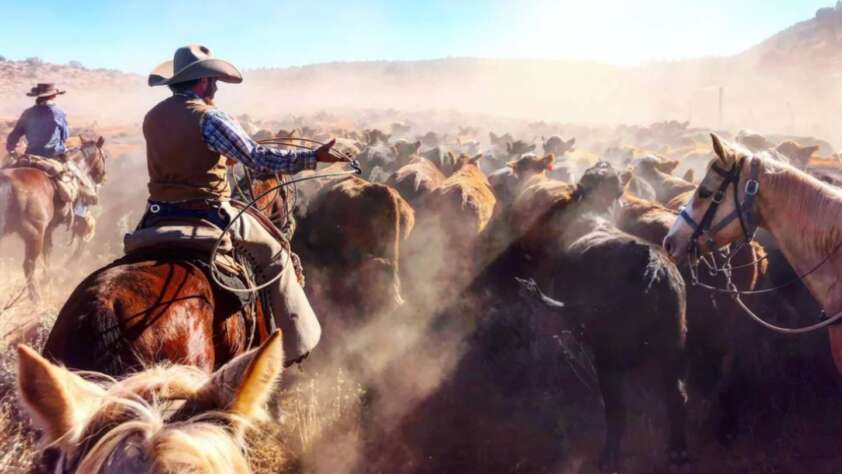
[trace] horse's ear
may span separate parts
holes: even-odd
[[[483,156],[483,154],[481,153],[469,158],[468,163],[471,164],[477,164],[479,161]]]
[[[695,180],[695,175],[694,170],[691,168],[687,170],[683,176],[683,179],[688,182],[693,183]]]
[[[280,331],[276,331],[262,346],[237,357],[216,371],[206,386],[202,388],[199,395],[205,403],[203,407],[213,410],[220,410],[249,420],[261,417],[266,403],[275,389],[283,369],[284,359],[283,343]]]
[[[18,345],[18,369],[17,380],[19,397],[25,408],[32,418],[36,427],[44,431],[44,442],[48,444],[54,442],[76,427],[80,422],[92,409],[93,405],[105,393],[102,389],[67,370],[51,363],[27,345]]]
[[[100,136],[96,143],[96,145],[98,148],[102,148],[105,143],[105,138],[102,136]]]
[[[414,143],[414,147],[415,149],[413,153],[417,153],[420,150],[421,146],[422,145],[420,140],[419,140]]]
[[[729,166],[734,160],[734,151],[732,147],[724,140],[714,133],[712,133],[711,136],[713,144],[713,149],[716,154],[720,160]]]

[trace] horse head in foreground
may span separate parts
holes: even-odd
[[[281,375],[284,357],[280,332],[276,332],[261,347],[241,355],[211,374],[192,367],[164,365],[151,368],[117,381],[100,375],[93,381],[92,373],[84,373],[85,377],[53,364],[27,346],[18,346],[18,378],[19,396],[37,428],[43,431],[42,446],[59,454],[49,472],[98,474],[125,473],[170,474],[179,473],[232,473],[243,474],[251,472],[245,453],[244,433],[251,424],[265,416],[264,407]]]

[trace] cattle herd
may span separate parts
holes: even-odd
[[[338,136],[339,146],[363,165],[363,177],[318,184],[299,192],[294,250],[301,255],[314,304],[320,307],[330,342],[342,337],[333,317],[359,326],[375,314],[392,314],[394,318],[418,318],[434,320],[428,338],[447,330],[463,334],[470,350],[486,354],[479,364],[505,373],[519,366],[524,378],[552,354],[558,371],[586,368],[585,382],[604,405],[605,438],[595,464],[609,469],[623,464],[621,441],[628,436],[627,384],[641,383],[638,373],[648,367],[655,373],[644,382],[654,398],[650,408],[661,437],[661,461],[667,465],[685,465],[695,457],[687,441],[687,391],[707,404],[705,430],[722,445],[731,445],[745,434],[745,390],[751,347],[769,345],[770,335],[759,333],[727,296],[692,285],[686,262],[671,262],[660,247],[679,211],[696,189],[694,175],[703,176],[712,156],[710,130],[690,128],[688,123],[671,122],[614,129],[611,138],[566,136],[544,123],[531,125],[540,135],[518,137],[459,126],[452,135],[417,131],[406,123],[395,123],[387,130],[308,129],[276,132],[276,137],[312,136],[322,140]],[[826,142],[808,137],[767,137],[745,131],[725,136],[753,151],[785,161],[830,183],[837,183],[842,164]],[[757,241],[739,251],[732,261],[734,283],[746,290],[769,288],[796,277],[770,235],[761,233]],[[800,282],[754,302],[780,321],[807,321],[820,313]],[[430,456],[421,471],[444,472],[464,461],[457,448],[438,451],[447,435],[430,433],[414,416],[400,428],[415,438],[417,452]],[[558,389],[559,374],[548,373],[544,381],[522,380],[502,390],[515,390],[522,404]],[[506,354],[506,348],[524,334],[495,332],[514,320],[531,328],[526,342],[532,361],[524,367],[523,354]],[[444,414],[459,410],[460,405],[442,396],[437,406]],[[723,277],[711,274],[705,283],[724,288]],[[459,387],[477,375],[449,382]],[[537,295],[563,304],[546,306]],[[546,348],[556,343],[561,353]],[[577,151],[577,139],[587,147]],[[478,363],[466,357],[461,364]]]
[[[660,472],[671,467],[701,472],[789,472],[773,467],[811,462],[754,440],[770,439],[767,431],[795,429],[769,419],[797,412],[800,434],[813,428],[807,411],[842,416],[839,390],[823,333],[793,339],[772,335],[753,325],[730,298],[693,285],[687,263],[672,261],[660,246],[682,207],[689,200],[712,157],[710,131],[674,121],[601,130],[534,122],[512,133],[488,127],[454,126],[431,131],[404,120],[379,128],[337,125],[315,117],[311,124],[270,131],[240,119],[256,140],[337,139],[337,147],[361,162],[361,177],[326,177],[293,185],[278,195],[276,223],[291,234],[291,246],[302,266],[308,295],[324,327],[323,341],[308,362],[321,369],[338,363],[365,387],[353,463],[329,465],[350,472],[586,472],[597,467],[611,472]],[[834,185],[842,178],[842,162],[829,144],[819,139],[716,131],[729,140],[788,163]],[[771,288],[796,276],[771,236],[762,233],[735,255],[733,281],[744,290]],[[748,302],[782,325],[810,322],[820,312],[802,284],[796,283]],[[717,456],[735,447],[763,456],[746,455],[746,464],[714,471]],[[332,451],[330,441],[342,438],[334,432],[313,449]],[[700,275],[708,285],[724,287],[721,275]],[[345,170],[342,163],[303,176]],[[290,384],[305,383],[305,374],[292,375]]]

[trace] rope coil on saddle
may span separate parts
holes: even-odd
[[[745,186],[746,199],[741,202],[739,196],[739,184],[743,161],[735,163],[730,170],[724,170],[714,163],[710,169],[724,177],[701,221],[697,224],[686,210],[682,209],[680,216],[694,231],[690,239],[690,255],[695,259],[695,263],[691,260],[689,264],[692,284],[712,292],[729,295],[748,316],[763,327],[778,333],[791,335],[807,333],[839,323],[842,319],[842,311],[828,318],[822,311],[823,321],[800,328],[786,328],[769,323],[757,315],[742,301],[741,296],[767,294],[801,281],[824,266],[842,247],[842,242],[838,243],[828,255],[810,270],[781,285],[759,290],[739,290],[732,278],[733,270],[755,265],[769,256],[767,255],[748,264],[733,267],[730,262],[738,252],[751,244],[755,237],[758,226],[752,220],[754,212],[755,199],[760,190],[759,175],[759,160],[753,156],[749,156],[750,174]],[[725,256],[725,262],[720,268],[716,263],[716,254],[712,255],[712,263],[708,263],[699,253],[698,239],[705,236],[710,248],[714,247],[714,236],[728,224],[738,218],[745,238]],[[713,219],[730,185],[733,185],[735,209],[714,226]],[[699,279],[698,268],[700,261],[704,261],[711,276],[722,274],[726,279],[726,288],[719,288],[704,283]]]
[[[248,288],[235,288],[223,283],[218,275],[219,270],[216,265],[216,260],[221,245],[225,237],[234,225],[249,209],[254,208],[262,198],[287,186],[300,182],[319,179],[355,175],[361,175],[362,171],[359,163],[344,153],[331,148],[330,153],[335,157],[347,161],[352,169],[344,172],[320,173],[305,177],[288,180],[284,180],[255,196],[249,191],[249,200],[230,220],[214,243],[210,256],[211,276],[215,284],[221,288],[234,293],[255,293],[277,282],[283,274],[283,269],[267,281]],[[257,142],[262,145],[277,145],[309,150],[313,150],[325,144],[316,140],[304,138],[273,138]]]

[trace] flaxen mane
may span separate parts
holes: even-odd
[[[155,461],[156,473],[181,473],[186,468],[191,472],[214,473],[239,473],[249,472],[243,441],[233,436],[228,428],[231,423],[245,421],[222,412],[209,412],[180,421],[170,422],[173,411],[177,410],[183,398],[196,394],[209,379],[209,374],[196,368],[185,366],[158,366],[120,381],[106,377],[97,385],[103,392],[96,394],[96,402],[88,405],[86,412],[76,422],[75,428],[57,441],[71,457],[83,446],[100,436],[79,461],[77,472],[96,473],[101,470],[117,448],[127,443],[135,443]]]

